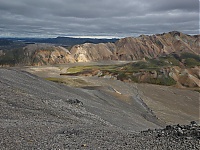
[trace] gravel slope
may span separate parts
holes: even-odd
[[[130,100],[141,109],[137,109],[126,102],[119,101],[115,96],[109,95],[106,91],[100,90],[80,89],[76,89],[44,80],[26,72],[8,69],[0,69],[0,140],[0,145],[1,149],[85,149],[168,149],[187,149],[188,145],[192,149],[198,149],[199,139],[195,137],[188,139],[183,139],[180,137],[169,136],[172,138],[166,136],[162,137],[157,137],[157,131],[153,135],[150,131],[145,135],[142,133],[136,133],[135,131],[143,130],[149,128],[159,128],[160,124],[153,114],[149,112],[147,108],[143,106],[141,102],[134,98]],[[145,117],[141,114],[145,114],[149,117]],[[168,139],[172,139],[172,141],[166,140]],[[125,124],[129,124],[128,125],[124,127]],[[192,147],[191,145],[197,145]],[[181,144],[176,144],[181,142]]]

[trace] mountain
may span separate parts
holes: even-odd
[[[13,44],[13,41],[12,40],[4,39],[0,39],[0,46],[4,46]]]
[[[118,58],[113,54],[116,53],[116,45],[113,43],[104,43],[96,44],[86,43],[82,45],[77,45],[73,46],[70,52],[77,62],[86,62],[90,61],[107,60],[115,60]]]
[[[8,45],[5,47],[0,47],[1,52],[0,55],[0,65],[14,65],[18,64],[25,65],[37,65],[56,64],[76,62],[84,62],[106,60],[124,60],[128,61],[137,60],[141,60],[146,58],[150,59],[154,59],[159,57],[163,57],[169,55],[177,55],[177,57],[184,53],[190,53],[199,56],[200,52],[199,51],[200,38],[199,37],[200,35],[195,35],[193,36],[184,34],[180,32],[174,31],[168,33],[153,35],[152,36],[142,35],[136,38],[130,37],[124,38],[119,40],[114,43],[109,42],[107,43],[98,43],[100,44],[89,43],[79,44],[67,49],[65,47],[57,45],[49,44],[35,43],[37,44],[25,44],[25,46],[23,42],[13,42],[16,44],[11,44],[7,41],[3,42]],[[56,42],[61,41],[75,40],[75,39],[58,37],[60,38],[56,38]],[[101,42],[105,42],[102,38],[102,40],[95,39],[96,41]],[[76,39],[76,41],[80,42],[85,39]],[[49,42],[48,41],[39,41],[42,42]]]
[[[71,56],[70,52],[65,48],[60,46],[56,46],[45,44],[31,44],[23,48],[24,52],[24,59],[25,63],[31,63],[28,65],[36,65],[38,66],[50,64],[62,64],[71,62],[75,62],[73,58]]]
[[[26,46],[18,49],[3,51],[1,51],[0,56],[0,61],[1,65],[29,65],[38,66],[50,64],[62,64],[71,62],[75,62],[74,58],[72,56],[71,58],[71,53],[65,48],[61,46],[57,46],[46,44],[30,44]]]
[[[96,44],[101,43],[105,43],[109,42],[113,43],[117,41],[118,39],[115,38],[111,39],[107,39],[101,38],[103,39],[89,38],[81,38],[65,37],[57,37],[55,38],[4,38],[3,40],[13,41],[17,42],[15,41],[23,41],[23,42],[28,44],[31,43],[31,44],[38,43],[44,43],[60,45],[65,46],[72,46],[77,44],[92,43]],[[0,43],[1,45],[1,40]]]
[[[102,44],[88,44],[88,43],[72,47],[71,51],[73,55],[77,61],[86,61],[107,60],[137,60],[145,58],[155,58],[161,56],[167,55],[173,53],[179,54],[182,53],[187,52],[195,54],[200,54],[199,50],[199,46],[200,40],[199,35],[192,36],[181,33],[181,32],[174,31],[168,33],[153,35],[152,36],[142,35],[136,38],[130,37],[124,38],[119,40],[115,42],[115,44],[110,43]]]

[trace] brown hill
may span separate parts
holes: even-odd
[[[75,62],[74,58],[72,57],[70,52],[65,48],[60,46],[46,46],[36,45],[36,47],[34,43],[34,45],[28,45],[28,46],[24,48],[25,55],[29,56],[27,58],[31,60],[26,62],[28,63],[29,62],[33,63],[30,65],[37,65],[42,66],[40,65],[55,64],[62,64],[71,62]]]
[[[151,58],[155,58],[159,56],[168,55],[166,54],[176,53],[178,54],[183,52],[187,52],[197,54],[199,54],[199,44],[200,42],[199,35],[193,36],[187,35],[180,32],[175,31],[167,33],[154,35],[150,36],[144,35],[142,35],[136,38],[130,37],[124,38],[119,40],[114,44],[109,43],[105,44],[89,44],[77,45],[73,47],[71,51],[76,60],[76,61],[80,62],[84,61],[85,62],[89,61],[104,60],[136,60],[146,58],[144,57]]]
[[[75,62],[74,58],[72,57],[70,52],[65,48],[60,46],[56,46],[47,44],[30,44],[26,46],[18,49],[8,50],[2,51],[2,53],[0,55],[0,65],[3,66],[7,66],[26,65],[39,66],[43,65],[54,64],[62,64],[71,62]]]
[[[76,45],[72,47],[71,51],[70,51],[72,55],[77,62],[86,62],[91,61],[106,60],[110,60],[117,59],[116,54],[115,56],[116,51],[116,47],[114,43],[105,43],[107,44],[102,43],[98,44],[87,43],[80,45]]]

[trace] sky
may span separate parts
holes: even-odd
[[[116,37],[135,37],[144,34],[154,34],[172,31],[179,31],[188,34],[199,34],[199,0],[0,0],[0,37],[56,37],[61,36],[84,37],[94,37],[98,38],[103,37],[111,38]]]

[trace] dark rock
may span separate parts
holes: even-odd
[[[193,126],[197,126],[197,123],[195,121],[191,121],[190,124]]]
[[[178,136],[182,136],[184,132],[183,132],[181,128],[178,128],[178,132],[177,130]]]
[[[80,105],[78,106],[83,106],[83,102],[79,101],[81,100],[75,99],[69,99],[67,102],[71,104]]]
[[[172,126],[171,125],[167,125],[165,129],[167,130],[171,130],[172,128]]]

